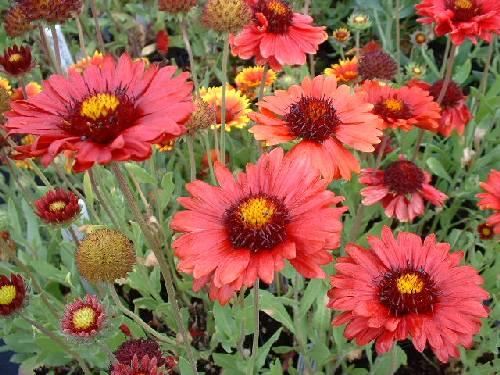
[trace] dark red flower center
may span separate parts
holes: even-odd
[[[261,31],[278,34],[283,34],[287,32],[289,27],[292,23],[293,15],[293,11],[287,2],[280,0],[260,0],[254,8],[254,22]]]
[[[341,122],[337,115],[332,99],[328,98],[319,98],[308,96],[302,96],[300,100],[290,106],[289,111],[283,118],[289,128],[294,135],[303,139],[312,141],[321,142],[329,138],[335,132],[336,128]]]
[[[452,20],[458,22],[467,22],[477,15],[481,13],[481,8],[479,4],[474,0],[447,0],[447,8],[453,11],[454,14]]]
[[[391,191],[397,194],[408,194],[416,192],[421,188],[424,181],[424,174],[422,170],[416,166],[413,162],[404,160],[393,162],[384,172],[384,185],[388,186]]]
[[[118,89],[113,93],[108,92],[100,93],[93,93],[74,105],[70,110],[70,114],[59,127],[74,135],[99,143],[110,143],[123,131],[134,124],[137,119],[141,115],[139,110],[135,106],[134,99],[126,95],[122,89]]]
[[[288,211],[283,203],[280,199],[263,194],[258,194],[242,199],[227,210],[225,214],[224,220],[229,234],[230,240],[234,248],[249,248],[253,251],[257,251],[261,249],[270,249],[283,242],[286,237],[286,225],[289,221],[289,216]]]
[[[458,102],[464,99],[463,93],[460,87],[454,82],[450,81],[446,90],[446,92],[440,104],[444,107],[453,107],[458,104]],[[437,100],[439,96],[443,86],[444,80],[437,80],[431,87],[429,91],[434,98],[434,100]]]
[[[480,238],[483,239],[489,239],[493,238],[494,234],[493,228],[489,225],[487,223],[483,223],[478,226],[477,229],[479,233]]]
[[[402,99],[395,97],[386,98],[375,104],[373,109],[374,113],[381,117],[385,119],[408,119],[412,117],[412,112],[409,106]]]
[[[434,282],[428,274],[424,271],[409,268],[404,270],[391,270],[384,274],[378,282],[378,293],[380,302],[387,307],[394,316],[403,316],[410,313],[424,314],[433,310],[433,306],[437,302],[438,292]]]

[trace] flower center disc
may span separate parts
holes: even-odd
[[[246,198],[238,202],[226,211],[225,218],[225,223],[229,233],[230,240],[235,248],[249,248],[254,251],[261,249],[270,249],[282,242],[286,237],[286,225],[288,222],[288,212],[282,202],[275,198],[264,195],[259,195]]]
[[[74,312],[72,320],[74,327],[78,330],[82,330],[82,331],[86,330],[90,328],[95,324],[96,314],[94,310],[90,307],[84,307]]]
[[[410,270],[401,271],[397,270],[392,270],[383,275],[379,284],[379,301],[383,304],[396,316],[402,316],[411,313],[415,313],[420,314],[432,311],[434,303],[437,301],[438,293],[433,281],[425,271],[421,270]]]
[[[424,181],[424,175],[421,169],[416,166],[413,162],[404,160],[393,162],[384,172],[384,184],[389,187],[391,191],[397,194],[408,194],[416,192],[421,188]]]
[[[458,102],[464,98],[463,92],[460,87],[454,82],[450,81],[447,88],[444,96],[441,102],[441,106],[446,107],[451,107],[455,106]],[[443,86],[443,80],[438,80],[431,86],[430,90],[431,97],[432,95],[436,101],[440,93]]]
[[[71,115],[67,117],[60,127],[70,133],[81,137],[88,138],[97,143],[108,143],[114,140],[119,134],[132,125],[141,114],[135,107],[134,100],[123,93],[120,88],[114,93],[94,93],[85,98],[80,103],[75,103]]]
[[[49,210],[52,212],[59,212],[65,209],[67,205],[64,201],[54,201],[56,202],[52,202],[49,206]]]
[[[425,34],[421,33],[420,33],[415,36],[415,41],[419,44],[424,44],[427,40],[427,38]]]
[[[412,115],[410,109],[403,100],[394,97],[384,99],[378,103],[374,107],[374,113],[384,118],[397,119],[409,119]]]
[[[17,292],[16,294],[16,289],[14,285],[6,285],[1,287],[0,288],[0,305],[8,305],[12,303],[12,301],[16,298]]]
[[[454,15],[453,16],[453,20],[459,22],[467,22],[471,20],[475,16],[482,12],[478,4],[477,5],[475,0],[449,0],[447,4],[447,8],[453,11]]]
[[[23,60],[23,56],[22,55],[18,53],[13,53],[15,54],[10,55],[8,59],[8,61],[13,63],[14,62],[18,62]]]
[[[254,9],[254,21],[259,28],[271,33],[279,34],[283,34],[287,32],[290,25],[292,24],[293,12],[289,5],[284,0],[260,0],[256,5]]]
[[[331,99],[310,97],[303,96],[299,101],[291,105],[288,113],[283,117],[292,133],[296,136],[311,141],[321,142],[329,138],[334,133],[336,128],[341,122],[337,115]]]

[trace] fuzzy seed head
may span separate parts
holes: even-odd
[[[252,15],[250,8],[244,0],[208,0],[203,11],[202,21],[206,27],[215,31],[222,33],[237,33],[246,25],[250,22]]]

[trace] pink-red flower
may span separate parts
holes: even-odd
[[[51,224],[62,224],[67,223],[75,219],[80,212],[81,209],[78,202],[78,197],[70,191],[62,189],[56,189],[49,192],[39,199],[35,201],[36,214],[45,222]]]
[[[95,295],[86,295],[85,299],[78,299],[66,306],[61,322],[61,328],[64,333],[72,337],[86,339],[94,337],[101,332],[104,326],[106,318],[106,314],[103,307]]]
[[[325,27],[312,26],[313,19],[309,16],[294,12],[289,4],[284,0],[247,0],[253,11],[253,18],[251,23],[243,28],[239,34],[230,38],[232,53],[243,59],[255,58],[257,65],[263,65],[267,63],[276,71],[281,71],[283,65],[303,65],[306,61],[306,54],[316,54],[319,45],[328,39],[328,35],[325,31]]]
[[[23,277],[17,274],[11,274],[10,279],[4,275],[0,275],[0,317],[9,316],[18,311],[22,308],[27,298],[26,287]]]
[[[132,360],[129,364],[115,363],[112,368],[111,375],[159,375],[164,373],[163,371],[159,370],[156,358],[151,358],[147,355],[145,355],[139,359],[135,354]]]
[[[488,225],[492,226],[495,234],[500,234],[500,170],[491,170],[491,171],[486,182],[481,182],[480,185],[485,192],[476,195],[480,200],[478,203],[479,208],[482,210],[492,210],[495,212],[488,218],[487,223]]]
[[[13,76],[19,76],[25,74],[31,70],[34,66],[34,62],[32,59],[31,51],[29,47],[21,46],[21,47],[15,45],[4,50],[4,55],[0,56],[0,64],[5,72]]]
[[[423,16],[417,20],[424,24],[436,23],[435,32],[437,36],[448,34],[454,44],[459,45],[463,43],[465,39],[469,39],[475,44],[478,38],[490,42],[493,35],[499,32],[500,28],[500,3],[497,1],[485,0],[421,0],[423,1],[415,6],[418,15]]]
[[[194,275],[196,291],[209,282],[211,298],[219,300],[222,304],[227,303],[234,293],[243,286],[251,287],[257,279],[271,284],[275,273],[283,269],[286,259],[303,277],[324,278],[326,273],[319,267],[332,261],[331,250],[339,246],[342,224],[339,219],[346,207],[334,207],[345,198],[326,190],[327,184],[305,161],[284,155],[282,148],[278,148],[262,156],[256,164],[247,164],[246,172],[242,172],[235,178],[227,168],[216,162],[215,170],[219,186],[215,187],[198,180],[188,184],[187,189],[193,197],[183,197],[178,200],[187,210],[179,212],[174,216],[171,225],[173,229],[184,234],[176,239],[172,245],[179,260],[178,270]]]
[[[368,236],[369,250],[353,244],[346,246],[347,257],[339,258],[336,263],[337,274],[331,277],[332,288],[329,292],[330,301],[328,307],[343,312],[332,321],[337,326],[347,323],[344,334],[347,339],[355,339],[358,345],[364,345],[376,340],[375,348],[378,354],[388,352],[396,341],[411,338],[416,349],[422,353],[427,342],[440,361],[447,362],[450,357],[460,357],[458,346],[469,348],[473,345],[473,335],[479,332],[482,318],[488,317],[488,309],[481,303],[489,297],[487,292],[479,286],[484,282],[473,267],[459,265],[463,252],[450,253],[450,244],[436,242],[435,234],[427,237],[423,240],[415,234],[403,232],[399,233],[396,240],[389,227],[383,227],[381,238]]]
[[[175,137],[184,133],[185,129],[182,124],[189,116],[193,108],[191,97],[192,84],[185,82],[189,74],[183,73],[173,78],[176,68],[172,66],[160,68],[152,66],[145,70],[143,61],[133,61],[125,53],[116,63],[111,57],[106,56],[101,66],[89,65],[81,75],[75,71],[70,71],[68,76],[54,75],[44,82],[43,92],[25,101],[12,102],[12,110],[6,114],[8,120],[6,126],[10,134],[31,134],[39,136],[30,149],[32,156],[41,156],[44,165],[50,164],[56,155],[66,150],[75,151],[75,159],[74,172],[84,171],[96,164],[106,164],[112,161],[145,160],[151,155],[151,145],[158,139],[166,135]]]
[[[360,168],[359,162],[356,158],[345,146],[364,152],[372,152],[375,144],[379,143],[382,132],[378,129],[381,125],[381,121],[371,113],[373,105],[365,102],[362,95],[351,93],[351,88],[346,85],[337,86],[336,78],[332,76],[318,76],[313,79],[305,78],[301,85],[294,85],[286,91],[276,90],[274,95],[265,97],[259,102],[259,112],[248,115],[257,123],[250,130],[258,141],[265,141],[268,146],[296,140],[300,141],[292,148],[291,153],[295,156],[308,160],[312,166],[320,170],[324,178],[330,181],[335,178],[350,179],[352,172],[359,172]]]
[[[385,210],[385,214],[389,217],[395,217],[402,222],[411,222],[414,218],[423,215],[425,208],[425,200],[437,206],[442,206],[447,198],[446,195],[430,185],[431,177],[428,173],[419,168],[411,161],[401,159],[392,163],[384,169],[362,169],[359,181],[367,186],[360,191],[363,197],[362,204],[369,206],[380,201]]]
[[[404,86],[400,88],[395,88],[381,83],[377,81],[365,81],[359,90],[359,92],[365,95],[366,100],[374,105],[373,109],[373,113],[383,120],[383,128],[396,128],[408,131],[414,126],[436,132],[439,126],[440,112],[440,108],[428,91],[416,86]]]

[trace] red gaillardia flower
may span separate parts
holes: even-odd
[[[20,275],[15,274],[11,274],[10,279],[7,276],[3,275],[0,276],[0,317],[10,316],[12,314],[20,310],[23,306],[26,300],[27,296],[26,286],[23,277]]]
[[[12,37],[12,38],[21,36],[27,32],[33,29],[35,26],[30,23],[30,19],[26,9],[20,4],[16,4],[10,8],[5,15],[3,21],[4,28],[8,36]]]
[[[411,161],[401,159],[392,163],[383,170],[375,169],[362,169],[360,176],[359,181],[368,186],[360,191],[363,197],[362,204],[369,206],[381,201],[382,205],[385,210],[385,214],[389,217],[396,217],[399,221],[404,222],[412,221],[416,217],[422,215],[425,209],[424,199],[437,206],[442,206],[447,198],[447,196],[432,186],[430,185],[431,177],[428,173],[419,168]]]
[[[338,247],[342,228],[340,218],[346,207],[334,207],[345,198],[326,190],[327,184],[305,161],[284,155],[283,149],[277,148],[268,154],[264,154],[256,164],[248,164],[245,172],[240,173],[235,180],[227,168],[216,162],[215,169],[219,186],[215,187],[198,180],[186,185],[192,197],[183,197],[178,200],[187,210],[179,212],[172,219],[171,228],[184,234],[173,242],[174,253],[180,260],[178,267],[180,271],[192,274],[195,279],[194,290],[199,289],[209,281],[211,287],[209,296],[224,305],[241,286],[251,287],[258,278],[271,284],[275,273],[283,269],[286,259],[303,277],[324,278],[325,274],[320,266],[331,262],[333,258],[330,251]]]
[[[12,104],[12,110],[6,114],[8,120],[5,126],[13,134],[32,134],[40,137],[31,147],[31,153],[37,156],[41,155],[42,164],[47,165],[60,153],[65,150],[75,151],[75,164],[73,170],[78,173],[90,168],[96,163],[106,164],[112,161],[141,161],[150,157],[152,144],[158,139],[166,135],[174,137],[182,135],[185,131],[183,123],[189,116],[193,108],[191,97],[192,84],[185,81],[189,74],[183,73],[173,78],[176,68],[172,66],[160,68],[152,65],[144,71],[144,61],[133,61],[124,53],[117,62],[107,55],[101,67],[92,65],[86,68],[82,74],[71,71],[68,76],[54,75],[44,82],[42,93],[25,101],[17,101]]]
[[[478,224],[477,230],[479,234],[479,237],[483,240],[488,240],[493,238],[495,234],[494,233],[493,227],[487,224],[488,223],[483,223],[479,225]]]
[[[353,154],[346,149],[345,145],[357,150],[371,153],[374,149],[373,145],[379,143],[382,132],[378,129],[381,125],[381,121],[371,113],[373,105],[365,102],[361,95],[351,93],[350,87],[346,85],[337,86],[337,82],[334,76],[318,76],[313,79],[306,77],[301,85],[294,85],[286,91],[277,90],[273,96],[264,97],[259,103],[259,112],[252,113],[248,116],[257,124],[249,130],[257,140],[266,142],[270,146],[295,140],[301,140],[291,150],[292,154],[310,161],[312,165],[320,170],[323,177],[329,181],[336,178],[350,179],[352,172],[359,172],[360,168],[359,162]]]
[[[397,128],[407,131],[411,130],[414,126],[436,132],[439,126],[440,114],[440,105],[433,100],[428,91],[415,86],[410,87],[404,86],[400,88],[394,88],[387,85],[383,85],[376,81],[365,81],[358,91],[365,94],[367,102],[372,103],[374,107],[372,112],[383,120],[383,128]]]
[[[78,197],[70,191],[62,189],[56,189],[47,193],[42,197],[35,201],[36,214],[45,222],[51,224],[64,224],[73,221],[80,213],[81,209],[78,202]]]
[[[83,299],[78,299],[66,306],[61,322],[61,328],[64,333],[72,337],[87,339],[96,336],[103,328],[106,318],[106,314],[103,307],[95,295],[88,295]]]
[[[496,212],[488,218],[487,223],[488,225],[492,226],[495,234],[500,234],[500,170],[491,170],[491,171],[486,182],[480,183],[481,188],[486,192],[477,194],[477,198],[481,199],[478,203],[479,208],[482,210],[493,210]]]
[[[28,72],[33,68],[34,64],[32,57],[30,48],[28,47],[14,45],[4,50],[4,54],[0,58],[0,65],[3,67],[4,71],[13,76],[19,76],[24,74]]]
[[[423,17],[417,20],[424,24],[436,23],[435,32],[438,37],[449,33],[451,39],[454,44],[459,45],[463,43],[466,38],[476,43],[478,38],[491,43],[492,35],[500,32],[500,4],[498,1],[482,0],[421,0],[423,1],[415,6],[417,14]]]
[[[31,0],[21,0],[20,3],[25,9],[31,21],[41,20],[53,23],[62,23],[71,18],[74,13],[79,13],[83,5],[83,0],[53,0],[49,1]]]
[[[120,347],[116,350],[114,354],[118,362],[124,364],[129,365],[132,361],[134,356],[141,358],[147,354],[151,359],[155,358],[159,367],[166,365],[166,358],[163,354],[159,345],[156,341],[149,339],[132,339],[122,343]]]
[[[355,339],[358,345],[364,345],[376,339],[375,349],[379,354],[387,352],[391,349],[395,341],[411,338],[416,349],[422,353],[427,341],[440,361],[447,362],[450,357],[460,357],[458,346],[471,347],[473,343],[473,335],[480,331],[481,319],[488,316],[488,310],[481,302],[489,297],[487,292],[480,287],[483,281],[475,269],[469,266],[458,266],[464,254],[460,251],[450,254],[450,245],[446,243],[437,243],[434,233],[423,240],[415,234],[404,232],[399,233],[396,240],[389,227],[383,227],[381,238],[369,236],[367,241],[372,249],[365,249],[354,244],[347,245],[346,250],[348,256],[338,259],[336,265],[337,274],[331,277],[332,288],[328,294],[330,298],[329,307],[343,312],[332,321],[335,326],[347,323],[344,334],[347,339]]]
[[[163,374],[163,371],[159,370],[156,358],[151,358],[147,355],[144,355],[140,361],[135,354],[131,362],[127,364],[115,363],[112,368],[111,375],[159,375]]]
[[[362,80],[370,80],[377,79],[390,81],[395,77],[398,71],[398,66],[396,61],[375,42],[372,42],[367,44],[363,49],[358,64],[358,71]]]
[[[253,11],[252,22],[248,25],[237,35],[230,38],[232,53],[243,59],[255,58],[257,65],[263,65],[267,63],[276,71],[281,71],[283,65],[302,65],[306,63],[306,54],[316,54],[319,45],[328,39],[328,35],[325,31],[325,27],[317,27],[312,25],[313,19],[309,16],[293,12],[291,6],[284,0],[247,0]]]

